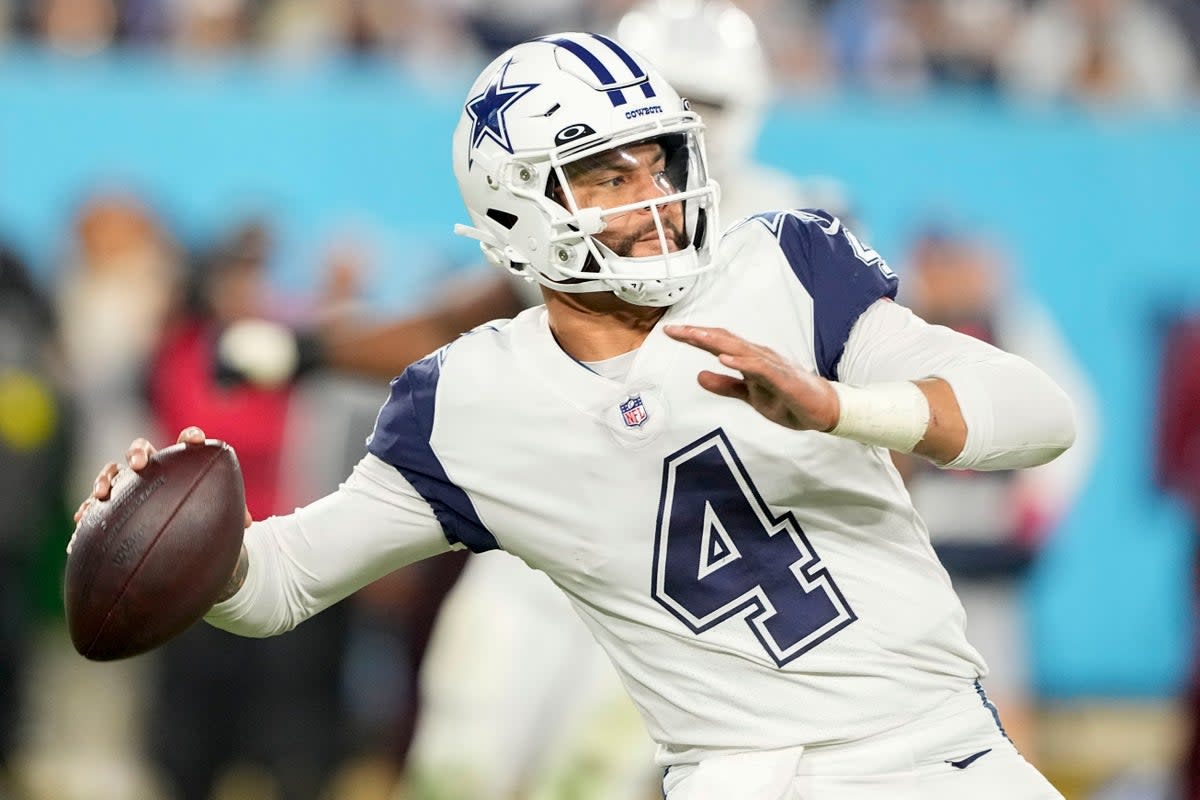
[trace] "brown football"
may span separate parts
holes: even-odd
[[[197,622],[211,606],[235,569],[243,537],[245,500],[242,475],[234,450],[222,441],[207,440],[204,445],[175,445],[158,451],[140,473],[126,467],[119,472],[108,500],[93,502],[79,523],[66,565],[64,603],[71,637],[76,650],[90,660],[105,661],[134,656],[159,646]]]

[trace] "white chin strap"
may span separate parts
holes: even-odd
[[[649,281],[634,285],[628,284],[622,284],[611,290],[618,298],[633,305],[653,307],[664,307],[672,305],[679,301],[694,285],[696,281],[696,275],[671,281]]]
[[[613,277],[603,279],[603,284],[619,298],[634,305],[659,307],[671,305],[681,299],[695,284],[697,279],[698,255],[694,248],[690,247],[684,250],[666,254],[647,257],[619,257],[597,243],[605,251],[605,262]],[[666,262],[666,277],[644,280],[630,280],[636,276],[646,274],[648,267],[659,266]],[[676,273],[680,277],[669,277]]]

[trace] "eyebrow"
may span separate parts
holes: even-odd
[[[611,171],[626,173],[634,171],[641,166],[640,162],[631,164],[627,159],[621,157],[620,152],[612,151],[567,166],[568,174],[572,177],[577,178],[594,172]],[[660,146],[650,162],[651,166],[664,162],[666,158],[665,150]]]

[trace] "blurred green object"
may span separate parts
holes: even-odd
[[[40,533],[32,559],[27,588],[29,595],[33,622],[37,624],[65,624],[62,594],[62,583],[66,557],[65,549],[74,528],[73,509],[70,499],[59,493],[38,528]]]

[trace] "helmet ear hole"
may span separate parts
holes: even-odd
[[[514,228],[519,219],[517,215],[499,209],[489,208],[486,212],[486,216],[495,221],[510,231]]]

